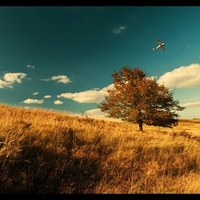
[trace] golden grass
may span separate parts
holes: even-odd
[[[57,194],[72,194],[76,193],[89,194],[120,194],[153,193],[157,194],[172,193],[200,193],[200,170],[200,136],[199,132],[200,120],[180,120],[178,126],[172,129],[147,126],[144,125],[144,132],[138,131],[138,125],[129,123],[80,117],[67,115],[67,113],[56,112],[52,110],[38,109],[27,109],[7,106],[2,104],[0,107],[0,193],[27,193],[44,194],[48,193]]]

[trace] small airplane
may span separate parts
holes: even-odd
[[[165,49],[164,47],[165,43],[161,43],[159,39],[156,38],[156,40],[158,44],[158,46],[152,49],[155,51],[160,48],[162,48],[162,50],[166,50]]]

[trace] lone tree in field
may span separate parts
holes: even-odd
[[[184,107],[179,106],[179,101],[173,99],[173,93],[169,91],[170,90],[163,85],[165,84],[160,85],[154,80],[150,78],[141,70],[137,68],[132,69],[126,66],[117,73],[115,70],[112,76],[114,79],[113,83],[115,88],[107,90],[108,94],[103,102],[98,106],[102,112],[108,113],[108,117],[111,117],[120,119],[123,121],[134,122],[138,123],[140,131],[143,131],[143,124],[157,126],[167,127],[172,128],[172,126],[177,124],[179,115],[174,111],[183,111]]]

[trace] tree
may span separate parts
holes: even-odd
[[[112,76],[114,79],[113,84],[115,88],[107,90],[108,94],[98,107],[103,112],[108,113],[107,117],[111,117],[120,119],[123,121],[138,123],[140,131],[143,131],[143,124],[157,126],[167,127],[172,128],[173,125],[177,125],[179,116],[175,111],[183,111],[184,107],[179,106],[179,101],[173,99],[173,92],[164,86],[164,84],[160,85],[157,83],[155,79],[150,78],[141,70],[137,68],[132,69],[125,65],[118,73],[115,70]]]

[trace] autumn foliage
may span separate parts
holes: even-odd
[[[173,92],[163,84],[161,85],[158,84],[155,79],[150,78],[141,70],[137,68],[132,69],[126,66],[118,72],[114,71],[112,75],[114,79],[113,83],[115,88],[108,90],[108,96],[106,96],[104,101],[98,106],[103,112],[108,113],[108,117],[117,118],[123,121],[134,122],[138,123],[140,131],[144,130],[143,129],[143,123],[149,125],[167,127],[171,128],[172,126],[177,124],[179,115],[175,111],[183,111],[184,107],[179,106],[179,101],[173,99]]]

